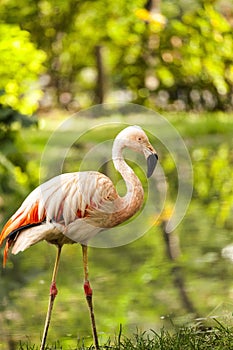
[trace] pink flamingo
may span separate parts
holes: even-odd
[[[103,174],[95,171],[68,173],[59,175],[44,183],[31,192],[16,212],[5,225],[0,235],[0,245],[6,240],[3,263],[5,267],[9,248],[13,248],[11,253],[16,254],[43,240],[56,245],[57,253],[52,278],[48,308],[40,349],[44,350],[54,302],[57,293],[56,280],[61,251],[64,244],[71,243],[80,243],[82,247],[84,272],[84,289],[90,315],[93,337],[95,348],[99,350],[99,345],[92,300],[92,291],[88,277],[88,262],[87,245],[89,240],[101,231],[118,225],[134,215],[141,207],[144,195],[142,185],[133,171],[125,161],[122,154],[123,149],[127,147],[137,152],[144,154],[148,164],[147,177],[151,176],[157,163],[158,157],[143,130],[138,126],[129,126],[121,131],[114,140],[112,151],[112,158],[115,168],[122,176],[126,184],[127,192],[123,198],[119,196],[111,180]]]

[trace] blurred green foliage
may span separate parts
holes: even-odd
[[[154,69],[159,80],[157,92],[160,89],[163,100],[162,107],[169,103],[173,102],[170,107],[173,109],[192,108],[197,110],[204,109],[210,110],[217,109],[228,109],[232,108],[231,93],[232,95],[233,44],[232,27],[229,21],[221,14],[216,10],[213,4],[207,2],[203,2],[201,7],[194,9],[190,9],[170,19],[167,24],[166,30],[159,36],[155,37],[157,57]]]
[[[7,218],[11,215],[22,200],[31,189],[35,187],[39,176],[33,167],[33,160],[30,161],[26,155],[26,142],[22,138],[19,131],[22,126],[27,127],[31,127],[36,125],[35,121],[11,108],[0,105],[0,142],[1,146],[0,151],[0,212],[1,228],[5,222]],[[3,329],[7,324],[11,329],[11,318],[4,313],[14,313],[15,307],[13,291],[19,289],[25,282],[25,278],[24,274],[20,269],[20,264],[16,264],[7,274],[2,271],[0,281],[0,297],[1,301],[0,310],[1,317],[0,328]],[[3,340],[11,341],[11,335]],[[3,253],[1,249],[0,257],[2,262]]]
[[[10,213],[9,207],[18,199],[23,197],[34,181],[29,171],[29,166],[27,163],[27,159],[24,154],[26,145],[19,134],[22,127],[29,127],[36,124],[35,119],[29,117],[38,107],[38,102],[42,92],[38,80],[39,76],[44,70],[43,63],[47,57],[42,50],[37,50],[35,44],[32,43],[29,32],[20,29],[19,25],[15,24],[8,24],[0,22],[0,126],[0,141],[1,145],[0,154],[0,205],[2,210]],[[7,204],[4,197],[7,196]]]
[[[46,56],[44,52],[36,49],[35,45],[30,40],[30,36],[29,32],[20,29],[19,25],[0,23],[0,78],[0,103],[4,106],[8,106],[25,114],[32,114],[38,106],[38,102],[42,95],[42,92],[38,80],[38,76],[43,72],[44,68],[42,64],[45,60]]]
[[[233,46],[232,23],[233,4],[229,1],[227,5],[222,1],[185,1],[181,0],[174,2],[166,0],[154,2],[158,8],[148,9],[144,0],[136,0],[132,2],[119,1],[115,2],[105,0],[87,1],[70,0],[66,1],[42,0],[37,2],[26,0],[19,4],[14,0],[10,0],[3,3],[0,10],[2,20],[10,26],[20,23],[24,34],[30,32],[33,43],[47,54],[47,70],[41,81],[46,91],[46,97],[43,102],[44,107],[58,104],[74,110],[97,102],[99,69],[96,48],[101,47],[101,59],[104,73],[102,78],[105,91],[105,101],[126,100],[157,108],[173,110],[193,109],[198,110],[204,109],[213,110],[217,109],[226,110],[232,108],[233,58]],[[39,65],[33,61],[33,70]],[[40,60],[44,57],[40,50]],[[10,89],[16,90],[13,84]]]
[[[201,147],[194,150],[193,155],[195,162],[195,191],[194,196],[204,205],[208,206],[207,214],[215,220],[217,227],[227,225],[228,229],[233,229],[233,226],[231,222],[233,203],[233,183],[232,174],[233,154],[229,145],[224,143],[216,150]]]
[[[16,203],[21,200],[32,186],[34,186],[36,182],[36,177],[34,177],[29,165],[27,157],[25,156],[26,144],[22,138],[19,131],[22,126],[29,127],[36,126],[36,122],[35,119],[29,119],[29,117],[18,112],[8,107],[0,106],[0,141],[1,145],[0,154],[0,197],[1,219],[3,218],[3,214],[9,215],[14,209]],[[11,209],[12,204],[13,208]]]

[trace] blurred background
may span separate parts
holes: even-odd
[[[176,164],[167,150],[153,136],[151,140],[160,155],[160,161],[169,189],[166,204],[159,220],[155,221],[156,213],[144,219],[152,224],[150,229],[143,237],[128,245],[110,249],[90,248],[90,273],[94,294],[98,330],[103,341],[118,334],[121,323],[125,335],[136,331],[154,329],[190,322],[200,317],[216,316],[231,323],[233,308],[233,246],[232,223],[233,205],[233,35],[233,0],[227,0],[153,0],[149,1],[75,0],[2,0],[0,7],[0,210],[1,228],[31,190],[39,184],[41,170],[45,175],[49,170],[41,167],[41,156],[51,134],[70,115],[77,113],[77,124],[80,132],[91,128],[96,117],[102,122],[117,120],[123,123],[134,123],[134,116],[118,111],[117,115],[86,117],[77,112],[97,104],[110,103],[134,103],[161,113],[178,130],[188,149],[192,161],[194,182],[192,199],[184,220],[172,233],[167,232],[166,223],[169,219],[175,202],[178,188]],[[46,310],[51,271],[55,256],[55,248],[45,243],[41,243],[14,257],[10,257],[6,269],[0,268],[0,349],[14,349],[18,341],[39,344]],[[59,291],[49,334],[49,341],[59,340],[66,346],[74,346],[79,339],[91,337],[88,313],[82,287],[83,274],[81,260],[81,250],[77,245],[64,248],[58,280]],[[107,138],[114,138],[118,130],[113,126],[107,130],[100,129],[80,139],[67,156],[65,171],[77,171],[84,155],[93,147]],[[87,168],[104,172],[117,182],[119,178],[110,163],[97,170],[90,161]],[[154,135],[156,131],[154,118],[141,116],[142,125]],[[144,173],[138,172],[145,189],[147,185]],[[143,230],[143,223],[136,230]]]

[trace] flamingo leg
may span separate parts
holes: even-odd
[[[44,350],[45,348],[46,340],[49,327],[51,318],[54,301],[56,296],[58,292],[56,286],[56,279],[58,268],[61,252],[62,246],[57,246],[57,253],[53,271],[52,280],[50,288],[50,293],[48,307],[45,323],[44,328],[43,335],[41,343],[40,350]]]
[[[92,300],[92,289],[89,282],[88,275],[88,260],[87,247],[86,245],[82,245],[83,260],[84,272],[84,290],[86,297],[87,302],[90,316],[92,329],[93,337],[95,348],[96,350],[100,350],[99,345],[97,332],[95,320],[93,305]]]

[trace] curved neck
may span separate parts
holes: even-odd
[[[144,192],[140,181],[133,171],[125,161],[123,157],[122,153],[124,146],[121,141],[122,140],[115,139],[113,146],[112,153],[112,157],[114,165],[116,169],[121,175],[126,184],[127,192],[125,196],[119,199],[120,202],[118,214],[120,222],[126,220],[135,214],[140,208],[143,202]]]

